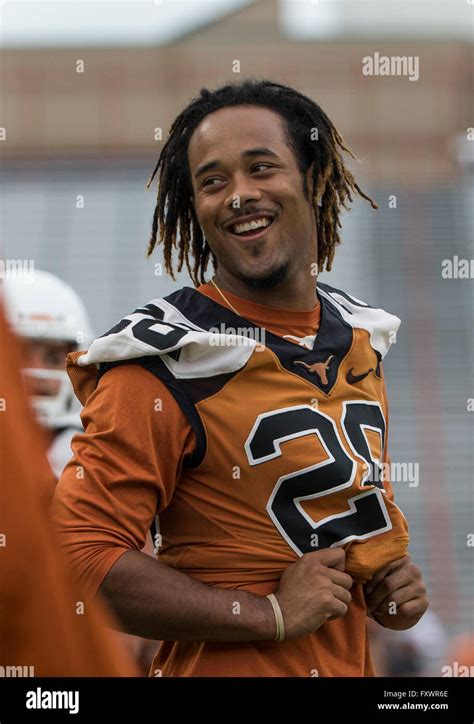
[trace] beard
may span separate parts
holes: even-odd
[[[276,287],[281,284],[286,280],[291,264],[291,259],[288,259],[284,264],[262,277],[249,277],[239,272],[235,275],[251,290],[256,291],[265,291]]]

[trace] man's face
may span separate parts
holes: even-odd
[[[290,281],[302,270],[310,274],[312,262],[317,262],[317,245],[314,213],[310,201],[312,194],[311,166],[306,175],[309,193],[307,198],[303,190],[303,178],[293,151],[287,144],[280,115],[268,109],[254,106],[236,106],[221,109],[205,117],[191,137],[188,152],[189,167],[193,186],[195,211],[200,225],[211,249],[218,259],[219,268],[255,289],[271,288]],[[250,232],[238,233],[235,224],[249,215],[270,221],[269,225]]]
[[[72,350],[72,345],[67,342],[47,340],[46,341],[23,338],[23,366],[27,368],[41,370],[43,369],[65,371],[66,359],[67,353]],[[54,379],[42,378],[26,374],[25,377],[26,391],[29,396],[52,396],[58,394],[60,383],[60,379]]]

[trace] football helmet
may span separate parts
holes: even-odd
[[[76,292],[69,285],[49,272],[34,269],[31,274],[6,278],[3,284],[7,317],[14,331],[21,337],[29,340],[46,342],[50,341],[70,343],[71,350],[86,349],[93,338],[88,316],[84,304]],[[65,370],[27,367],[22,370],[25,375],[59,381],[58,392],[54,395],[32,395],[31,400],[36,415],[40,423],[50,428],[59,428],[67,426],[78,417],[81,407],[74,394],[71,383]]]

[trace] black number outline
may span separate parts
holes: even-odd
[[[387,493],[375,485],[372,489],[349,497],[346,502],[349,509],[324,518],[317,523],[301,508],[300,501],[334,494],[353,485],[356,476],[357,462],[346,450],[334,420],[326,414],[307,404],[280,408],[258,415],[244,445],[248,461],[251,466],[260,465],[283,454],[280,443],[315,433],[328,456],[326,460],[282,476],[275,483],[266,506],[266,510],[273,524],[290,547],[299,555],[325,547],[334,547],[342,545],[352,540],[364,540],[392,529],[392,523],[383,496]],[[331,443],[337,442],[340,448],[337,452],[352,463],[350,473],[345,481],[311,494],[293,497],[293,503],[301,518],[298,522],[306,521],[312,530],[312,543],[308,550],[303,550],[288,533],[275,510],[275,501],[282,486],[289,480],[309,474],[336,462],[317,425],[271,439],[273,452],[255,457],[252,447],[263,421],[269,417],[304,410],[315,416],[315,420],[323,418],[330,427],[330,432],[334,433]],[[381,462],[373,458],[364,430],[370,429],[380,433],[381,441],[385,442],[386,425],[380,403],[375,401],[357,400],[359,401],[344,401],[340,422],[346,441],[355,457],[363,460],[368,466]],[[319,546],[319,534],[317,533],[323,526],[327,528],[331,521],[343,519],[360,513],[362,499],[365,510],[368,505],[383,524],[363,534],[354,533],[341,538],[326,546]],[[370,460],[353,445],[349,432],[345,424],[348,408],[351,404],[375,406],[379,411],[384,424],[384,430],[363,423],[357,424],[366,442]],[[370,469],[362,479],[361,487],[366,484]],[[384,456],[384,446],[382,446],[381,460]],[[316,535],[316,545],[312,544]]]

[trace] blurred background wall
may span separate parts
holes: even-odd
[[[474,576],[469,534],[474,533],[473,476],[474,413],[468,410],[473,391],[473,279],[442,278],[443,259],[473,259],[474,142],[473,137],[473,3],[430,0],[357,0],[277,0],[187,2],[156,2],[8,3],[2,6],[1,50],[0,243],[4,257],[34,260],[34,265],[59,275],[83,296],[99,335],[134,308],[191,282],[185,273],[174,282],[160,270],[161,255],[145,260],[157,187],[144,190],[164,141],[155,139],[159,128],[165,141],[173,118],[200,89],[249,76],[263,76],[291,85],[314,98],[327,112],[360,160],[350,164],[362,188],[379,203],[377,212],[360,200],[345,217],[342,240],[333,271],[320,279],[401,317],[403,325],[386,361],[391,415],[389,444],[393,462],[419,463],[419,486],[396,482],[394,492],[412,527],[412,554],[427,578],[433,608],[450,634],[473,631]],[[418,57],[419,77],[412,80],[406,75],[363,75],[364,57],[380,55]]]

